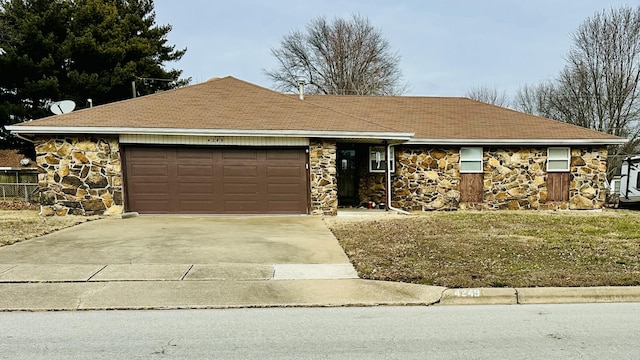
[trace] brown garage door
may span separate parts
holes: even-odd
[[[231,148],[175,147],[150,147],[137,146],[124,148],[126,168],[126,190],[129,211],[150,214],[155,213],[226,214],[303,214],[307,212],[307,197],[306,154],[304,149],[294,148]]]

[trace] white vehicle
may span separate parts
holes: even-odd
[[[611,193],[619,193],[619,201],[621,205],[626,204],[635,204],[640,203],[640,155],[634,155],[623,160],[621,170],[621,174],[618,181],[615,176],[610,185],[610,190],[617,190],[614,188],[619,187],[619,191]],[[619,185],[617,187],[616,184],[619,181]]]

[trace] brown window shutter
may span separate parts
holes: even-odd
[[[460,189],[461,197],[460,202],[483,202],[483,173],[465,173],[461,175]]]
[[[570,173],[566,172],[553,172],[547,174],[547,201],[553,201],[557,202],[564,201],[569,201],[569,193],[570,177]]]

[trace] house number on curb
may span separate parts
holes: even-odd
[[[481,290],[479,289],[456,289],[454,293],[455,296],[460,297],[480,297],[481,295]]]

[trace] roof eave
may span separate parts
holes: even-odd
[[[481,146],[504,145],[530,145],[534,146],[547,145],[551,145],[555,146],[560,145],[618,145],[625,144],[628,140],[623,138],[605,139],[588,138],[582,139],[443,139],[411,139],[404,143],[408,145],[472,145]]]
[[[91,134],[114,135],[126,134],[131,135],[167,135],[198,136],[232,136],[255,137],[293,137],[316,138],[350,138],[399,140],[405,141],[410,139],[415,133],[401,132],[386,132],[336,131],[306,130],[254,130],[232,129],[195,129],[173,128],[145,128],[123,127],[80,127],[36,126],[17,126],[6,126],[6,129],[13,133],[25,135],[54,134]]]

